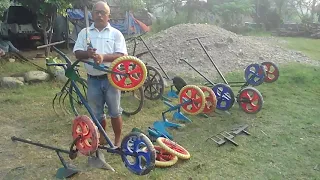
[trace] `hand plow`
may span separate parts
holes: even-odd
[[[57,154],[61,163],[62,163],[63,167],[59,168],[56,173],[56,178],[61,179],[69,178],[73,176],[79,172],[82,172],[78,169],[76,169],[76,167],[72,165],[67,163],[61,155],[61,153],[64,153],[69,155],[70,159],[75,159],[77,156],[77,152],[72,150],[72,148],[70,151],[61,149],[54,147],[46,145],[40,143],[36,143],[29,140],[23,139],[14,136],[10,138],[13,141],[19,141],[25,143],[30,144],[44,148],[55,151]]]

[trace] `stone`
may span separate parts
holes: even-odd
[[[37,82],[46,81],[50,79],[50,75],[48,73],[41,71],[30,71],[24,74],[24,78],[26,82]]]
[[[24,85],[24,83],[17,78],[15,77],[2,77],[0,80],[0,86],[6,88],[16,88]]]

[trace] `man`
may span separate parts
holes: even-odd
[[[92,16],[94,23],[89,27],[88,36],[91,42],[93,48],[88,47],[86,39],[86,28],[81,30],[76,41],[73,51],[77,59],[82,59],[80,60],[95,62],[99,64],[102,63],[110,67],[111,62],[118,58],[127,54],[127,50],[125,40],[121,32],[118,30],[110,26],[109,22],[110,9],[107,3],[99,0],[93,7]],[[104,114],[104,108],[105,102],[108,107],[109,116],[111,117],[111,122],[115,136],[114,146],[119,147],[120,145],[120,139],[122,127],[122,110],[120,106],[120,101],[121,91],[111,85],[107,77],[107,73],[102,71],[96,70],[92,66],[85,64],[88,76],[88,90],[87,94],[88,102],[94,113],[104,129],[106,128],[106,120]],[[101,133],[100,140],[101,144],[105,144],[105,138]]]

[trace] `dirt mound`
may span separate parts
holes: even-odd
[[[148,38],[143,38],[167,73],[172,74],[189,74],[192,76],[199,76],[185,63],[178,60],[181,58],[186,58],[190,64],[194,66],[204,74],[212,76],[216,76],[216,71],[200,45],[196,40],[186,41],[191,38],[207,36],[200,39],[209,54],[219,68],[224,74],[228,72],[240,69],[245,69],[249,64],[266,61],[271,61],[277,64],[289,62],[289,61],[304,62],[310,63],[311,61],[303,54],[282,48],[275,43],[275,38],[241,36],[216,26],[203,24],[180,24],[167,29],[156,34]],[[158,67],[150,54],[146,54],[141,57],[143,61],[156,67]],[[136,52],[139,53],[148,50],[140,43],[137,48]],[[128,43],[129,53],[132,52],[132,45]]]

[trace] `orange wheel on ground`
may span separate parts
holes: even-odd
[[[87,116],[86,115],[83,115],[76,117],[73,122],[72,132],[73,140],[74,140],[80,136],[80,139],[75,143],[76,147],[80,153],[87,156],[95,152],[98,148],[100,133],[99,135],[98,129],[91,119]]]
[[[212,89],[206,86],[200,86],[200,88],[203,92],[204,93],[206,102],[205,103],[205,107],[203,111],[204,114],[209,114],[216,110],[217,101],[216,96]]]

